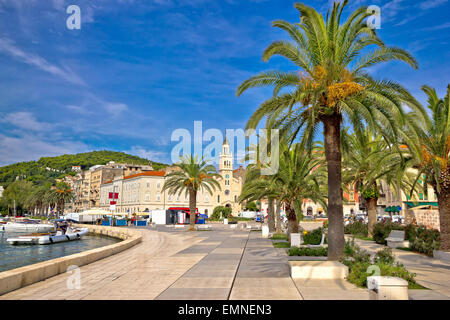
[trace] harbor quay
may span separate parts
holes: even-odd
[[[191,300],[206,299],[227,300],[266,299],[299,300],[303,299],[302,290],[308,287],[299,288],[295,281],[291,278],[286,254],[273,246],[270,240],[261,238],[261,232],[233,229],[226,225],[213,224],[214,231],[186,232],[186,229],[163,226],[159,226],[155,229],[145,228],[137,229],[142,235],[141,242],[126,250],[83,266],[79,267],[79,286],[72,286],[74,273],[70,272],[62,273],[46,279],[2,295],[0,299],[24,300],[58,300],[67,299],[122,300],[126,299],[141,300]],[[348,283],[329,284],[341,291],[339,299],[345,293],[349,299],[368,297],[366,290],[359,289]],[[310,291],[315,292],[320,284],[311,284]],[[99,227],[106,229],[111,227]]]
[[[113,229],[121,229],[122,235],[132,231],[134,244],[125,249],[70,270],[13,290],[0,296],[0,300],[369,300],[369,293],[367,289],[357,287],[344,279],[293,279],[291,275],[288,258],[284,249],[274,247],[271,240],[262,237],[261,231],[252,231],[246,228],[231,228],[230,225],[212,224],[212,231],[200,231],[188,232],[187,227],[161,226],[145,228],[117,228],[96,226],[98,232],[113,235]],[[432,290],[408,290],[410,299],[450,299],[449,279],[441,279],[441,286],[438,291]],[[438,260],[441,269],[450,268],[450,264]],[[424,269],[429,262],[424,261],[422,265],[415,265],[416,269]],[[427,272],[421,272],[421,280],[427,281]],[[441,276],[449,278],[448,273]],[[45,263],[51,264],[53,259]],[[114,230],[116,237],[118,231]]]

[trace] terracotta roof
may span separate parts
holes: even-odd
[[[128,176],[124,177],[124,179],[128,179],[141,176],[165,176],[166,171],[146,171],[148,172],[144,172]]]
[[[110,180],[103,183],[104,184],[108,184],[113,182],[113,180]]]

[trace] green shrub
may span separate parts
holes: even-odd
[[[404,230],[404,227],[397,223],[393,223],[388,221],[386,222],[381,222],[377,223],[374,225],[373,234],[373,239],[376,243],[385,245],[386,244],[386,240],[385,240],[389,235],[392,230]]]
[[[232,210],[230,207],[218,206],[216,207],[215,207],[211,216],[211,220],[218,220],[222,218],[228,218],[231,214]]]
[[[329,226],[328,220],[327,220],[323,222],[323,227],[324,229],[328,229],[328,224]]]
[[[359,235],[367,237],[368,235],[368,225],[365,223],[360,221],[356,221],[349,224],[344,227],[344,232],[347,234]]]
[[[258,210],[257,206],[255,202],[250,202],[246,204],[246,210],[251,211],[256,211]]]
[[[390,248],[386,248],[377,252],[372,260],[369,254],[355,245],[353,240],[346,242],[343,253],[343,255],[340,260],[344,264],[349,267],[349,271],[348,280],[352,283],[360,287],[367,287],[367,277],[374,275],[373,271],[367,274],[369,267],[374,266],[379,268],[380,274],[382,276],[388,276],[397,277],[407,280],[410,288],[417,287],[414,279],[416,275],[407,271],[405,267],[400,263],[396,262],[394,257]]]
[[[306,244],[317,245],[321,243],[323,228],[318,228],[313,230],[312,230],[303,235],[303,240],[304,244]],[[324,241],[325,243],[327,242],[325,241]]]
[[[366,272],[371,264],[370,262],[359,262],[352,264],[349,266],[349,270],[348,281],[354,284],[359,287],[367,287],[367,277],[371,275]]]
[[[326,247],[315,248],[301,247],[291,247],[287,252],[289,256],[327,256],[328,254],[328,248]]]
[[[410,246],[412,250],[418,252],[423,253],[429,256],[433,256],[433,250],[439,249],[440,245],[440,233],[438,230],[428,229],[421,226],[408,225],[405,229],[405,238],[410,241]]]
[[[395,257],[393,256],[392,249],[390,248],[384,248],[384,249],[377,251],[374,257],[374,263],[393,264],[395,260]]]

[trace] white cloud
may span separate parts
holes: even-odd
[[[128,108],[126,104],[122,103],[114,103],[106,102],[103,106],[106,111],[111,115],[114,117],[118,116],[119,115],[123,112],[127,110],[128,110]]]
[[[429,31],[440,30],[448,28],[450,28],[450,22],[445,22],[447,23],[444,23],[440,25],[435,26],[427,28],[424,28],[421,30],[425,31]]]
[[[170,154],[166,152],[150,150],[148,150],[141,146],[132,146],[130,150],[126,151],[122,151],[126,153],[127,153],[151,160],[152,161],[164,163],[170,163],[169,158]]]
[[[28,112],[13,112],[15,113],[10,113],[5,116],[1,120],[0,118],[0,123],[6,123],[11,124],[21,129],[36,131],[47,130],[50,124],[43,122],[39,122],[32,113]]]
[[[20,137],[11,137],[0,134],[0,154],[0,166],[14,163],[24,161],[38,160],[40,157],[47,156],[56,156],[64,154],[70,154],[74,153],[85,152],[89,150],[88,146],[81,142],[68,140],[55,142],[47,141],[33,135],[24,135]]]
[[[11,40],[4,38],[0,38],[0,52],[6,53],[23,62],[27,64],[32,65],[44,71],[57,76],[71,83],[79,85],[85,85],[84,81],[77,75],[71,71],[68,67],[62,68],[52,64],[48,62],[44,59],[38,56],[33,54],[27,53],[16,47]]]
[[[419,6],[421,9],[426,10],[434,8],[439,6],[448,2],[448,0],[430,0],[428,1],[422,1]]]

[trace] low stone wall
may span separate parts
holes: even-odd
[[[124,241],[106,246],[63,257],[58,258],[26,266],[2,272],[0,272],[0,295],[13,291],[25,286],[41,281],[59,274],[67,272],[68,266],[75,266],[79,267],[107,257],[125,250],[137,244],[142,241],[142,232],[126,228],[111,227],[92,225],[74,225],[77,227],[87,227],[91,233],[99,234],[121,239]]]
[[[414,218],[417,225],[421,225],[428,229],[433,229],[440,230],[439,211],[437,210],[416,210],[410,209],[406,210],[405,219],[405,224],[407,225],[413,222]]]

